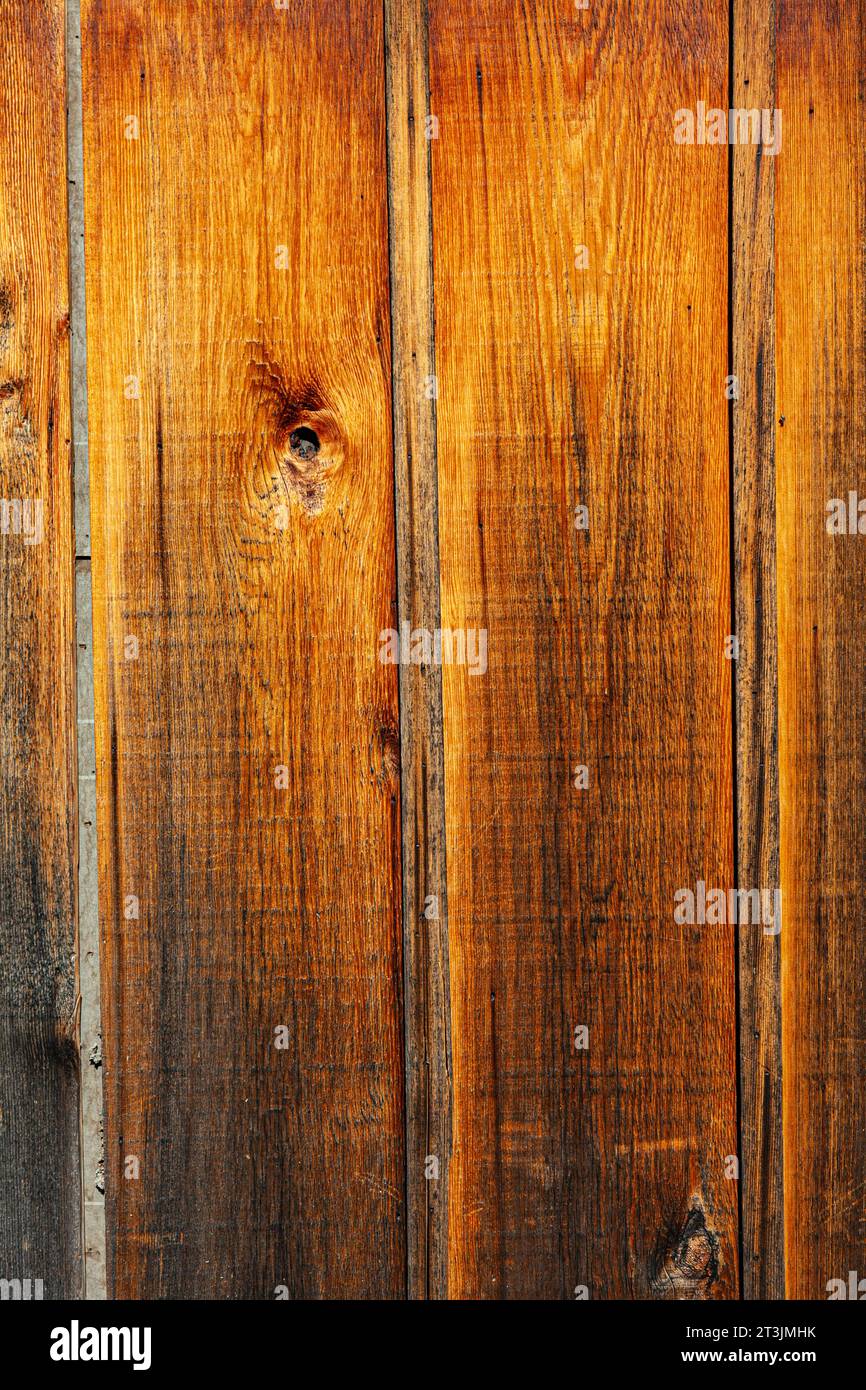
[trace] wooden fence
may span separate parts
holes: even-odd
[[[866,604],[866,261],[863,0],[384,0],[83,0],[80,20],[108,1291],[121,1298],[826,1298],[828,1281],[866,1267]],[[0,46],[0,790],[0,1277],[43,1279],[47,1298],[82,1288],[75,612],[64,5],[58,0],[3,0]]]

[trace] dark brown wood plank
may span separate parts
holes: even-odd
[[[76,934],[74,569],[69,396],[69,302],[67,273],[64,6],[55,0],[11,0],[4,5],[0,65],[0,646],[0,942],[0,1280],[31,1282],[4,1285],[2,1297],[78,1297],[82,1285],[79,1132],[78,989]]]
[[[450,1023],[441,669],[433,665],[403,664],[400,669],[406,1086],[408,1287],[411,1298],[441,1298],[447,1295],[447,1201],[451,1132]],[[396,485],[399,616],[412,629],[436,630],[440,625],[436,440],[436,394],[429,151],[439,132],[430,108],[426,8],[422,0],[386,0],[386,24],[395,476]]]
[[[398,690],[396,669],[379,661],[379,634],[396,620],[383,28],[382,6],[367,0],[291,4],[86,0],[83,22],[90,452],[93,493],[95,662],[106,1075],[109,1285],[115,1296],[243,1298],[400,1297],[406,1292]]]
[[[735,630],[740,642],[736,671],[737,867],[740,888],[779,888],[778,704],[776,573],[774,214],[776,159],[761,142],[732,145],[732,370],[736,379],[733,406]],[[751,1300],[784,1298],[783,1178],[781,1050],[781,936],[749,921],[739,929],[740,1084],[743,1296]],[[741,110],[774,111],[777,106],[775,84],[775,7],[769,0],[763,4],[733,4],[732,106]]]

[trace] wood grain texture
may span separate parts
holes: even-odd
[[[81,1289],[81,1223],[78,1136],[79,1091],[75,881],[75,759],[74,568],[70,434],[63,5],[53,0],[38,5],[12,0],[4,5],[0,66],[0,603],[0,800],[3,809],[0,872],[0,1279],[41,1280],[43,1298],[76,1297]]]
[[[448,947],[441,669],[434,665],[400,665],[406,1098],[408,1291],[411,1298],[447,1297],[447,1200],[451,1134],[450,993]],[[429,150],[436,130],[430,121],[426,10],[423,0],[389,0],[385,7],[388,132],[395,480],[397,516],[399,616],[415,630],[435,631],[440,625],[434,321]]]
[[[776,586],[774,214],[776,156],[767,155],[761,143],[731,146],[732,369],[739,395],[732,401],[735,629],[741,643],[736,670],[737,871],[741,889],[779,888],[778,695]],[[747,1299],[784,1298],[783,1182],[781,1050],[781,940],[752,922],[739,928],[740,1101],[743,1294]],[[743,110],[775,110],[775,7],[771,0],[761,4],[733,4],[732,107]]]
[[[866,8],[860,0],[845,5],[832,0],[779,0],[777,48],[778,103],[784,114],[783,147],[777,162],[776,253],[780,796],[783,906],[783,1014],[786,1279],[788,1297],[826,1298],[828,1281],[866,1270],[866,1005],[863,962],[866,951],[866,749],[862,738],[866,714],[866,607],[866,537],[827,533],[828,501],[866,495],[866,308],[866,139],[863,80],[866,69]]]
[[[405,1291],[398,693],[396,670],[379,662],[378,635],[396,616],[382,7],[366,0],[292,4],[85,0],[83,27],[89,385],[108,1158],[109,1287],[115,1296],[188,1297],[401,1297]],[[319,452],[305,450],[298,428],[317,433]]]
[[[498,0],[432,0],[430,14],[431,105],[441,124],[432,159],[443,625],[489,630],[489,670],[481,677],[453,664],[443,670],[454,1103],[448,1286],[453,1298],[572,1298],[580,1285],[593,1297],[729,1298],[737,1294],[737,1185],[725,1179],[725,1156],[736,1152],[734,938],[729,926],[677,926],[673,916],[677,888],[733,883],[731,675],[723,650],[730,619],[728,436],[726,402],[727,152],[673,144],[674,111],[700,101],[726,106],[728,35],[723,5],[596,3],[586,12],[536,0],[517,11]],[[588,767],[589,789],[574,789],[575,766]],[[589,1028],[589,1050],[575,1050],[576,1027]],[[589,530],[575,529],[576,506],[588,507]]]

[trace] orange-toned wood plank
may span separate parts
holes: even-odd
[[[0,1278],[13,1281],[2,1296],[56,1299],[79,1297],[82,1285],[79,1150],[78,974],[76,957],[74,564],[69,401],[69,297],[67,272],[64,6],[55,0],[11,0],[3,6],[0,51],[0,660],[0,942]]]
[[[723,646],[731,624],[727,401],[728,149],[673,143],[676,110],[727,106],[728,7],[712,3],[627,5],[599,0],[587,10],[543,0],[515,9],[499,0],[430,0],[430,105],[440,124],[432,155],[442,625],[488,633],[487,671],[444,667],[444,721],[454,1103],[449,1222],[449,1293],[454,1297],[731,1297],[737,1294],[737,1184],[726,1176],[727,1158],[736,1154],[734,936],[730,925],[677,925],[675,892],[703,883],[729,889],[733,878],[731,674]]]
[[[866,1274],[866,906],[866,752],[863,735],[866,724],[866,535],[858,534],[858,498],[866,498],[866,277],[863,254],[866,231],[866,146],[863,97],[866,9],[862,2],[779,0],[777,48],[778,102],[784,117],[783,147],[777,162],[776,257],[780,766],[783,911],[783,1057],[786,1273],[788,1297],[827,1298],[831,1280],[841,1280],[847,1292],[850,1271]],[[828,531],[833,499],[841,503],[842,534]],[[849,533],[849,497],[853,494],[854,531]]]
[[[397,672],[379,661],[378,633],[393,623],[396,606],[390,404],[390,340],[382,7],[365,0],[292,4],[85,0],[83,33],[90,433],[94,535],[94,598],[105,1030],[110,1286],[119,1297],[401,1297],[405,1286]]]

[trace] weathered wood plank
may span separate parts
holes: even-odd
[[[398,699],[396,670],[379,662],[378,634],[396,617],[382,6],[367,0],[295,4],[85,1],[83,19],[89,385],[108,1158],[109,1284],[115,1296],[196,1297],[401,1297],[405,1290]]]
[[[678,925],[673,916],[677,889],[733,885],[731,673],[723,650],[731,619],[727,401],[728,151],[673,144],[676,109],[727,105],[728,11],[716,3],[595,3],[587,10],[536,0],[518,10],[497,0],[430,0],[430,106],[440,123],[432,157],[442,623],[452,629],[488,630],[487,673],[447,665],[443,681],[454,1107],[449,1214],[449,1293],[455,1297],[614,1297],[734,1297],[737,1292],[737,1183],[726,1179],[726,1157],[736,1154],[734,935],[729,925]],[[575,768],[587,767],[588,789],[575,787]]]
[[[447,1193],[451,1137],[450,1028],[441,669],[433,665],[402,664],[400,674],[406,1082],[408,1291],[412,1298],[447,1297]],[[440,627],[434,325],[429,151],[437,129],[430,119],[426,8],[421,0],[389,0],[385,7],[387,83],[395,472],[400,622],[408,622],[411,630]]]
[[[827,504],[837,498],[848,514],[849,494],[866,495],[866,269],[866,139],[863,80],[866,69],[866,6],[859,0],[844,5],[834,0],[779,0],[777,47],[778,104],[784,113],[783,146],[777,162],[776,227],[777,425],[779,624],[779,745],[783,907],[782,955],[786,1277],[788,1297],[827,1298],[828,1281],[866,1272],[866,852],[866,660],[866,537],[855,534],[830,534]]]
[[[10,0],[3,8],[3,37],[0,46],[0,554],[0,802],[2,813],[0,872],[0,1279],[31,1280],[30,1297],[77,1297],[82,1286],[79,1145],[78,987],[75,922],[75,746],[74,577],[69,384],[69,302],[67,277],[64,10],[58,1]]]
[[[767,153],[763,141],[732,146],[732,343],[737,395],[733,398],[735,626],[741,647],[736,665],[737,867],[740,888],[776,890],[779,885],[778,699],[776,579],[774,246],[773,231],[776,157]],[[780,935],[748,921],[739,930],[740,1091],[743,1288],[745,1298],[784,1298],[783,1182],[781,1060],[781,948]],[[775,8],[769,4],[733,4],[733,106],[739,110],[775,111]]]

